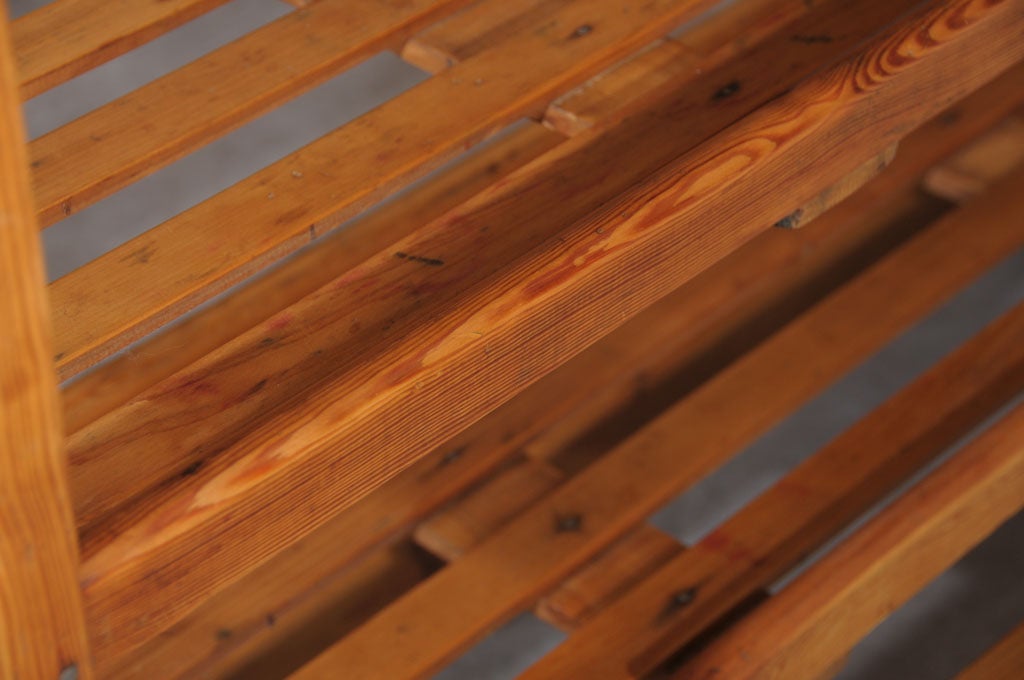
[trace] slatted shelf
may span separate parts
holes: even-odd
[[[5,677],[147,678],[412,678],[430,677],[512,618],[531,611],[566,637],[523,678],[831,677],[861,637],[1016,512],[1024,498],[1024,304],[1019,302],[690,545],[652,525],[651,514],[695,485],[993,268],[1024,253],[1024,0],[293,0],[283,16],[24,145],[20,104],[215,9],[224,0],[55,0],[0,31],[2,219],[0,250],[11,263],[0,302],[12,318],[3,340],[0,468],[11,471],[0,505],[0,593],[0,670]],[[428,73],[421,83],[49,284],[40,283],[33,236],[386,50]],[[1013,677],[1019,629],[965,671],[964,677]],[[62,597],[34,610],[28,602],[48,589]]]

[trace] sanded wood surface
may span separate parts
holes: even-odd
[[[1020,4],[983,5],[965,2],[909,18],[866,48],[871,55],[891,55],[892,45],[909,44],[916,58],[889,61],[858,55],[824,72],[668,166],[639,186],[502,269],[499,276],[461,297],[459,307],[412,327],[415,316],[393,321],[397,354],[385,345],[389,371],[363,363],[324,382],[307,408],[286,408],[246,433],[209,466],[121,516],[88,539],[83,576],[90,613],[119,645],[130,646],[146,634],[322,523],[456,431],[591,342],[598,335],[716,261],[776,218],[778,186],[801,187],[783,198],[801,203],[857,166],[863,159],[833,155],[809,171],[803,163],[819,156],[829,146],[886,145],[936,112],[943,101],[963,96],[1015,61],[1024,48],[1014,39],[1023,19]],[[433,232],[427,243],[412,237],[375,263],[389,263],[388,269],[427,268],[440,242]],[[158,613],[140,629],[132,611],[141,596]],[[458,223],[460,238],[473,238],[475,256],[481,255],[479,232]],[[441,295],[421,305],[424,314],[439,314],[446,300]],[[962,78],[954,82],[932,76],[956,63]],[[869,64],[872,88],[853,87],[864,64]],[[920,44],[922,22],[945,39]],[[193,558],[203,560],[202,575],[182,567]],[[438,402],[433,396],[459,393],[458,403]],[[912,97],[923,81],[935,97]],[[154,590],[146,585],[155,580],[175,586]],[[262,528],[258,535],[243,529],[251,521]],[[868,109],[877,112],[871,125],[863,123]],[[974,19],[966,24],[949,18],[966,14]],[[409,438],[399,442],[389,434],[397,430]],[[515,172],[501,189],[514,187]],[[616,286],[628,275],[629,288]]]
[[[33,213],[24,143],[25,137],[5,7],[0,7],[0,320],[0,470],[0,678],[56,678],[66,669],[77,669],[81,678],[92,678],[90,656],[78,580],[78,550],[67,479],[56,377],[50,357],[50,332],[42,256]]]
[[[829,668],[878,623],[1024,506],[1024,406],[1016,408],[830,553],[726,633],[673,676],[680,679],[810,677]]]
[[[116,57],[222,4],[228,0],[55,0],[12,22],[11,32],[19,70],[21,97],[29,98]]]
[[[355,677],[420,677],[439,667],[485,632],[522,609],[677,493],[741,449],[799,405],[967,282],[954,267],[976,261],[975,275],[1020,245],[1024,229],[1004,230],[1003,213],[1015,203],[992,208],[981,202],[976,211],[950,217],[908,243],[688,397],[629,440],[574,477],[477,548],[450,565],[343,640],[301,672],[297,677],[326,677],[341,664]],[[557,533],[551,517],[565,512],[580,515],[579,531]],[[982,241],[1004,239],[1009,231],[1016,231],[1013,245],[1002,243],[986,258]],[[1005,191],[1019,201],[1019,179]],[[951,261],[948,252],[972,253]],[[893,301],[894,288],[903,294]]]
[[[706,6],[711,0],[630,0],[628,15],[615,7],[578,0],[544,11],[544,31],[531,26],[509,34],[490,50],[440,76],[432,78],[204,202],[54,282],[50,287],[55,313],[56,358],[64,376],[88,366],[310,240],[310,235],[331,227],[515,120],[648,42]],[[591,22],[603,27],[579,38],[573,37],[574,28]],[[135,292],[127,299],[121,292],[128,286]]]
[[[1024,666],[1024,622],[1001,640],[996,645],[957,676],[957,680],[1012,680],[1017,677]]]
[[[416,0],[400,3],[377,0],[320,0],[305,10],[293,12],[33,141],[29,146],[40,225],[45,227],[156,171],[175,160],[384,49],[397,38],[469,0]]]

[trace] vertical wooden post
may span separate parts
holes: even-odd
[[[0,2],[0,678],[7,680],[66,680],[92,677],[78,578],[77,543],[64,461],[59,396],[52,353],[46,289],[28,172],[24,129],[5,6]]]

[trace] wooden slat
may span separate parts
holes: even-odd
[[[957,680],[1013,680],[1019,676],[1024,664],[1024,622],[1005,637],[996,645],[957,676]]]
[[[832,148],[856,148],[869,140],[882,148],[938,110],[941,103],[964,95],[1016,61],[1024,47],[1013,40],[1024,19],[1024,8],[1018,2],[989,7],[967,2],[907,19],[870,46],[871,54],[889,54],[889,42],[906,41],[918,57],[887,73],[877,67],[888,62],[860,54],[826,71],[650,177],[648,181],[541,244],[492,279],[462,295],[453,308],[445,296],[418,299],[417,314],[384,322],[394,339],[382,345],[375,335],[373,363],[351,355],[352,369],[323,380],[317,388],[233,442],[211,465],[114,519],[91,537],[82,574],[91,616],[120,645],[129,646],[323,522],[448,437],[583,348],[596,337],[714,262],[776,218],[782,186],[801,188],[783,197],[798,204],[856,167],[862,159],[830,152],[826,162],[804,165]],[[373,262],[385,271],[435,270],[439,233],[414,236]],[[473,265],[479,270],[483,239],[464,222],[447,218],[442,226],[469,240]],[[860,64],[871,64],[872,89],[848,87]],[[338,281],[331,294],[356,293],[359,273]],[[945,35],[945,41],[919,45],[922,23]],[[137,608],[144,600],[147,612],[159,612],[138,628]],[[910,97],[922,81],[932,88],[933,98]],[[949,23],[947,12],[972,15],[971,24]],[[955,64],[959,70],[956,81],[934,75]],[[449,276],[468,253],[440,265]],[[525,171],[513,174],[502,189],[516,188],[515,177],[537,179]],[[771,154],[755,141],[771,133]],[[456,402],[435,399],[458,393]]]
[[[502,471],[460,500],[436,514],[418,526],[413,535],[416,542],[436,556],[450,563],[479,543],[529,505],[548,493],[564,480],[564,474],[551,465],[536,460],[522,460]]]
[[[192,151],[371,56],[430,21],[465,4],[469,0],[413,0],[399,5],[381,0],[321,0],[305,10],[293,12],[39,138],[29,145],[40,226],[47,226],[156,171]]]
[[[929,171],[924,179],[923,185],[926,190],[951,202],[960,203],[983,192],[992,182],[1019,163],[1024,162],[1024,115],[1013,114],[981,138],[956,154],[953,158]]]
[[[593,79],[552,103],[543,115],[545,123],[564,134],[574,135],[597,124],[609,125],[617,122],[661,94],[682,87],[701,74],[712,70],[781,31],[806,13],[812,5],[801,0],[749,0],[742,2],[733,2],[718,8],[674,39],[666,39]],[[835,30],[826,26],[815,35],[828,35]],[[796,35],[805,35],[809,32],[805,28],[796,30]],[[827,2],[814,5],[820,10],[831,3]],[[469,42],[473,38],[466,36],[462,42]]]
[[[14,21],[11,27],[13,43],[18,62],[21,96],[27,99],[114,58],[177,27],[227,2],[227,0],[68,0],[55,0]]]
[[[376,199],[438,165],[480,139],[546,103],[555,94],[582,81],[698,11],[712,0],[629,0],[630,14],[621,15],[622,6],[578,0],[545,13],[544,21],[562,30],[528,31],[507,35],[501,44],[443,75],[429,80],[188,211],[112,251],[55,282],[50,288],[55,315],[57,360],[64,377],[91,364],[309,240],[310,234],[336,225]],[[572,28],[588,21],[604,26],[577,40],[570,35]],[[135,292],[127,299],[121,292],[128,286]]]
[[[540,26],[542,30],[552,30],[543,26],[543,20],[552,5],[566,4],[564,0],[549,3],[542,0],[483,0],[475,3],[456,15],[428,28],[408,41],[403,47],[402,57],[411,64],[431,73],[439,73],[500,43],[510,34],[520,33],[525,29]],[[567,27],[573,30],[587,23]]]
[[[1006,237],[1005,216],[1018,208],[1021,177],[1003,189],[1004,201],[992,208],[986,201],[931,228],[714,379],[640,433],[562,486],[556,493],[526,511],[494,537],[443,570],[343,640],[298,676],[314,677],[330,668],[345,667],[353,677],[416,677],[438,667],[500,621],[514,614],[686,485],[690,484],[773,425],[793,408],[924,313],[965,282],[958,274],[955,281],[946,278],[952,267],[977,257],[993,262],[968,240]],[[579,514],[581,531],[556,534],[550,522],[554,512]],[[1017,229],[1015,246],[997,248],[1002,255],[1019,246],[1024,230]],[[808,347],[827,345],[829,352],[808,352]],[[902,292],[897,300],[890,294],[895,288]],[[384,648],[401,652],[375,653]]]
[[[437,218],[560,142],[562,137],[536,124],[519,125],[500,139],[463,159],[437,177],[411,188],[398,199],[316,242],[316,246],[307,249],[222,299],[82,376],[64,389],[65,428],[70,435],[165,379],[311,293],[380,250],[401,239],[426,222]]]
[[[682,556],[667,565],[529,671],[529,678],[585,677],[598,669],[606,677],[636,677],[650,673],[717,619],[773,581],[932,458],[1024,388],[1024,349],[1019,341],[1024,333],[1024,306],[996,322],[807,461]],[[688,606],[666,609],[675,593],[692,593]]]
[[[210,678],[233,678],[255,680],[284,677],[338,637],[350,631],[431,573],[432,567],[412,545],[404,541],[376,549],[351,566],[326,570],[322,564],[336,565],[335,553],[344,536],[333,536],[334,541],[311,541],[289,550],[282,558],[257,570],[250,577],[217,596],[152,643],[114,665],[101,658],[96,661],[99,677],[147,680]],[[169,645],[165,638],[177,640]]]
[[[359,352],[379,353],[386,342],[404,340],[409,331],[443,313],[449,301],[561,229],[587,211],[599,207],[669,161],[679,149],[698,142],[725,123],[791,87],[796,78],[818,67],[817,57],[856,43],[859,34],[851,28],[845,41],[797,49],[802,70],[785,63],[778,74],[759,65],[741,65],[725,74],[713,74],[708,84],[669,103],[678,114],[668,119],[662,112],[600,137],[600,145],[580,138],[541,157],[458,210],[420,229],[420,235],[386,250],[305,301],[204,360],[201,365],[153,389],[111,417],[80,433],[71,442],[77,515],[85,533],[112,509],[153,487],[175,484],[178,473],[208,461],[246,429],[265,421],[267,409],[305,398],[302,393],[323,378],[322,364],[309,359],[328,352],[336,374],[358,366]],[[712,101],[706,91],[725,78],[752,78],[748,100]],[[878,15],[868,12],[862,4],[853,16],[838,15],[865,31],[901,5],[881,0],[872,5]],[[445,252],[446,259],[425,257],[433,266],[396,266],[396,253]],[[313,324],[294,324],[297,313],[318,320]],[[619,163],[616,174],[602,171],[612,157]],[[658,130],[665,143],[653,144],[652,130]],[[954,139],[963,129],[955,126],[948,135]],[[146,467],[131,463],[146,455]],[[981,108],[978,119],[984,120],[989,111]],[[787,260],[794,251],[786,250],[779,257]],[[999,111],[998,99],[990,105]]]
[[[32,208],[24,130],[5,7],[0,7],[0,319],[4,320],[0,329],[0,678],[56,678],[68,668],[83,678],[92,678],[90,654],[78,581],[78,552],[64,457],[57,385],[49,351],[51,339],[41,251]]]
[[[649,525],[645,524],[627,535],[538,602],[536,612],[540,618],[564,630],[574,630],[593,618],[629,589],[683,551],[683,546],[673,537]]]
[[[727,678],[810,677],[827,669],[884,618],[1024,506],[1024,407],[1017,408],[799,577],[796,581],[732,628],[673,677],[682,679]]]

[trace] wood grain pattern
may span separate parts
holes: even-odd
[[[27,99],[85,72],[173,29],[228,1],[220,0],[55,0],[12,22],[11,33],[19,68],[21,97]]]
[[[1021,668],[1024,668],[1024,622],[1007,635],[996,645],[957,676],[957,680],[1012,680],[1019,675]]]
[[[76,667],[81,678],[91,678],[91,660],[78,580],[78,552],[64,457],[56,377],[49,354],[50,334],[42,256],[33,214],[25,147],[25,137],[5,7],[0,7],[0,320],[0,474],[0,677],[16,679],[55,678],[66,668]]]
[[[405,339],[407,331],[445,311],[458,296],[584,213],[597,208],[646,177],[683,149],[792,86],[793,81],[817,67],[817,58],[850,43],[838,40],[825,46],[799,47],[799,69],[780,62],[778,72],[757,63],[710,75],[707,83],[668,103],[668,114],[662,110],[596,140],[576,139],[571,146],[554,149],[465,206],[421,228],[418,236],[407,238],[288,311],[277,316],[170,381],[155,388],[70,440],[76,513],[86,534],[110,511],[151,490],[179,483],[178,474],[209,462],[245,430],[264,421],[270,408],[307,399],[304,393],[324,377],[321,363],[310,358],[327,356],[337,375],[357,366],[360,353],[378,354],[386,343]],[[710,303],[682,315],[686,321],[646,340],[642,331],[616,343],[615,351],[642,363],[650,375],[656,373],[647,357],[664,357],[656,342],[704,319],[718,319],[740,298],[734,276],[726,275],[706,291]],[[936,131],[925,146],[940,154],[990,117],[1006,110],[1006,92],[1018,92],[1012,82],[972,107],[974,116]],[[546,416],[562,406],[554,399],[581,392],[608,373],[599,359],[572,378],[580,387],[569,386],[537,402],[548,406],[536,413]],[[748,97],[724,101],[708,100],[720,81],[739,77],[751,80]],[[396,253],[445,252],[442,266],[395,266]],[[767,259],[771,270],[783,269],[793,259],[806,262],[800,247],[785,248],[778,244]],[[922,159],[917,154],[902,175],[904,183],[916,180]],[[877,189],[875,200],[882,211],[896,187]],[[880,17],[861,11],[856,15],[869,26]],[[652,129],[663,135],[665,144],[652,144]],[[609,158],[617,159],[617,172],[605,173]],[[883,0],[874,7],[896,9],[899,5]],[[297,316],[307,316],[316,323],[295,323]],[[667,319],[680,310],[670,305],[665,310]],[[627,380],[619,391],[631,392],[633,387]],[[144,455],[147,466],[131,464]]]
[[[211,620],[236,631],[229,643],[249,650],[248,636],[261,629],[245,622],[259,619],[264,608],[275,613],[303,600],[307,579],[295,577],[293,560],[302,563],[301,575],[320,578],[321,570],[341,569],[363,550],[389,538],[453,495],[526,443],[532,452],[538,435],[578,404],[587,404],[593,394],[613,395],[606,404],[609,413],[631,398],[638,384],[649,384],[665,373],[677,373],[682,356],[699,356],[726,342],[733,333],[751,336],[751,320],[767,308],[778,309],[780,299],[807,306],[870,254],[889,220],[909,221],[902,196],[926,167],[1000,116],[1000,106],[1011,106],[1014,81],[1006,77],[958,105],[956,116],[944,115],[907,138],[897,165],[869,186],[870,199],[826,215],[814,228],[789,234],[769,230],[722,263],[640,315],[482,421],[452,444],[441,447],[355,506],[212,599],[174,627],[127,657],[122,667],[137,668],[148,677],[188,675],[189,670],[211,664],[199,650],[213,647],[207,635]],[[595,612],[595,603],[608,601],[604,593],[620,591],[617,583],[606,587],[604,560],[638,559],[645,553],[628,538],[538,604],[537,613],[560,626],[572,627]],[[269,593],[253,613],[251,592]],[[101,655],[97,660],[102,672],[108,659]],[[296,557],[308,550],[319,557]]]
[[[908,243],[711,380],[658,419],[525,512],[496,535],[431,578],[344,639],[302,671],[297,677],[325,677],[341,663],[353,677],[420,677],[438,667],[491,629],[529,604],[664,503],[766,431],[790,411],[867,356],[966,282],[954,268],[967,262],[993,262],[1011,252],[1003,244],[987,257],[981,242],[1006,238],[1004,216],[1010,204],[993,207],[982,201],[973,211],[949,217]],[[570,511],[582,517],[578,532],[555,533],[550,517]],[[1007,191],[1015,204],[1021,199],[1017,180]],[[1016,229],[1015,243],[1024,237],[1024,229]],[[899,289],[903,295],[894,300],[890,291]],[[949,252],[972,254],[950,259]],[[829,352],[808,351],[826,345]],[[401,653],[377,654],[384,648]],[[982,263],[975,275],[988,267]]]
[[[188,211],[151,230],[51,284],[55,318],[56,358],[64,378],[90,365],[307,242],[313,234],[329,229],[520,117],[544,106],[555,94],[581,82],[703,8],[710,0],[628,0],[631,12],[621,16],[621,9],[575,0],[545,14],[545,30],[531,29],[505,36],[502,43],[440,77],[432,78]],[[603,26],[580,39],[572,38],[573,29],[588,22]],[[135,292],[127,299],[122,293],[128,286]],[[460,104],[454,113],[448,104],[455,100]]]
[[[45,227],[150,174],[378,52],[425,23],[455,9],[469,0],[321,0],[305,10],[292,12],[196,60],[31,142],[30,151],[39,223]]]
[[[494,143],[487,144],[438,175],[406,191],[402,196],[339,230],[329,233],[296,255],[233,292],[73,381],[63,389],[65,428],[70,435],[148,389],[313,292],[382,249],[403,238],[423,224],[437,218],[560,142],[562,137],[536,124],[518,125]]]
[[[797,579],[732,628],[673,677],[681,679],[810,677],[827,669],[884,618],[1024,506],[1024,407],[1017,408],[998,422]]]
[[[124,647],[305,534],[456,431],[587,345],[597,336],[749,239],[779,206],[770,200],[779,186],[801,186],[785,199],[803,201],[858,165],[860,159],[829,155],[829,163],[807,166],[833,145],[854,147],[869,140],[883,147],[954,99],[983,84],[1020,57],[1016,34],[1024,18],[1020,3],[967,3],[945,6],[911,18],[869,45],[867,52],[830,69],[665,168],[642,185],[540,245],[459,300],[459,306],[425,323],[394,322],[397,354],[385,345],[389,370],[358,362],[350,373],[323,381],[314,400],[304,395],[304,408],[283,410],[238,439],[218,460],[172,489],[155,505],[125,514],[109,525],[119,537],[94,536],[83,572],[90,615]],[[430,259],[438,242],[410,238],[399,252]],[[160,614],[138,629],[133,610],[141,597]],[[424,263],[390,253],[376,263],[404,270]],[[955,63],[961,76],[955,82],[937,76]],[[434,400],[442,394],[460,394],[457,404]],[[423,303],[423,309],[440,312],[441,299]],[[202,576],[187,567],[194,559],[203,563]],[[243,529],[250,521],[262,527],[258,536]],[[910,59],[897,50],[909,44],[916,56]],[[157,592],[145,586],[155,579],[165,585]],[[480,231],[458,231],[463,238],[475,239]],[[933,97],[912,96],[925,85]],[[870,125],[864,123],[867,110],[876,112]],[[941,36],[921,43],[920,35]],[[931,33],[919,32],[923,21]]]
[[[1024,387],[1024,351],[1019,340],[1024,332],[1024,307],[1020,307],[988,328],[801,465],[691,549],[668,564],[530,670],[530,678],[586,677],[597,670],[609,677],[643,677],[704,631],[706,627],[761,589],[768,586],[862,512],[910,477],[916,470],[985,419]],[[679,592],[693,592],[690,603],[665,613],[666,603]]]

